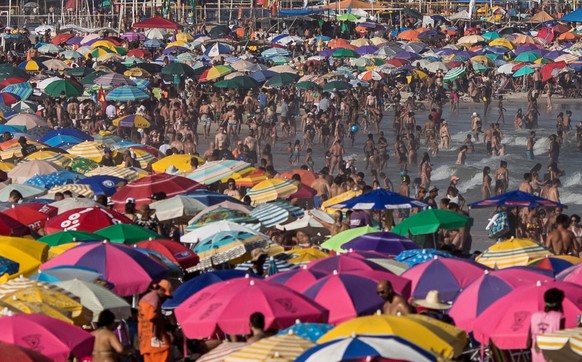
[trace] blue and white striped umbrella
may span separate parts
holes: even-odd
[[[299,268],[299,266],[288,262],[285,260],[279,259],[272,257],[266,261],[264,266],[267,270],[267,274],[268,276],[287,271]],[[243,263],[236,266],[234,270],[244,271],[248,271],[252,266],[252,261],[248,261]]]
[[[143,90],[136,86],[121,86],[116,88],[115,88],[107,94],[106,99],[108,101],[114,101],[125,102],[130,101],[145,100],[151,97]]]
[[[265,58],[270,58],[278,56],[286,56],[290,54],[289,51],[286,50],[281,48],[269,48],[261,53],[261,55]]]
[[[304,209],[289,204],[278,202],[262,204],[257,207],[249,214],[259,220],[261,224],[267,227],[271,227],[287,221],[290,217],[299,218],[304,216]]]
[[[165,42],[161,40],[157,39],[149,39],[144,42],[144,47],[150,49],[154,49],[162,47],[165,47]]]
[[[11,93],[17,95],[22,100],[24,100],[28,98],[33,92],[33,88],[30,82],[23,82],[23,83],[19,83],[13,84],[8,85],[0,91],[0,92],[5,93]]]
[[[205,55],[211,58],[224,54],[231,54],[233,49],[232,48],[232,47],[226,44],[218,42],[213,45],[212,46],[205,49],[204,54]]]
[[[367,335],[359,335],[359,336],[335,339],[325,343],[317,345],[311,348],[298,357],[294,362],[318,362],[322,361],[331,362],[338,362],[346,360],[362,360],[378,358],[384,358],[389,360],[417,362],[436,362],[440,360],[439,356],[423,349],[416,345],[402,338],[395,336]]]
[[[140,78],[134,78],[136,79],[132,79],[135,83],[138,88],[143,89],[147,89],[148,85],[149,87],[150,82],[148,79]]]

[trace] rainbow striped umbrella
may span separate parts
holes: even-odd
[[[232,72],[233,72],[233,68],[223,65],[216,65],[204,71],[200,77],[199,81],[201,82],[205,82],[209,81],[216,80]]]
[[[255,205],[275,200],[293,194],[298,190],[298,186],[291,180],[275,179],[268,179],[261,182],[254,186],[247,194]]]
[[[106,145],[95,141],[84,141],[70,148],[68,151],[70,154],[92,160],[96,162],[100,162],[104,156]]]
[[[515,266],[524,266],[535,259],[542,258],[548,255],[552,255],[552,253],[534,241],[529,239],[519,239],[514,238],[494,244],[486,250],[478,257],[476,258],[476,262],[492,268],[500,269]]]

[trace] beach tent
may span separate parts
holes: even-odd
[[[449,17],[449,20],[469,20],[470,18],[469,13],[467,10],[463,10],[454,14]]]
[[[560,21],[569,22],[582,22],[582,8],[579,9],[566,15],[560,19],[559,18]]]
[[[154,28],[163,29],[172,29],[176,30],[182,27],[181,25],[171,20],[161,17],[157,16],[140,22],[133,23],[133,28],[139,28],[150,29]]]
[[[555,19],[546,12],[542,10],[526,21],[528,23],[542,23],[555,20]]]

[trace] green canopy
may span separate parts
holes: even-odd
[[[335,81],[330,81],[324,84],[323,86],[323,90],[326,91],[332,91],[336,90],[338,91],[345,90],[353,88],[352,87],[350,83],[344,81],[334,80]]]
[[[278,88],[294,83],[299,79],[299,76],[295,74],[291,73],[279,73],[270,78],[265,84],[265,86],[269,87]]]
[[[66,74],[70,76],[79,77],[85,77],[95,72],[96,71],[92,68],[83,66],[83,67],[70,68],[66,70]],[[88,83],[91,84],[93,83]]]
[[[99,241],[103,239],[103,237],[99,235],[92,233],[82,231],[70,230],[66,230],[68,231],[63,231],[41,237],[38,241],[45,243],[52,247],[72,242],[91,241]]]
[[[359,236],[366,234],[375,232],[379,232],[380,230],[376,228],[367,226],[350,229],[339,233],[329,239],[320,245],[322,248],[339,252],[346,252],[340,247],[345,243]]]
[[[410,235],[418,235],[435,233],[441,228],[448,230],[452,230],[466,227],[470,222],[470,217],[447,210],[437,209],[429,209],[413,215],[404,220],[394,227],[391,232],[404,236]]]
[[[118,243],[123,243],[128,245],[132,245],[149,239],[160,239],[162,236],[144,227],[131,224],[115,224],[97,231],[95,233],[103,238],[107,239],[111,242]]]
[[[77,97],[83,95],[83,88],[75,83],[74,83],[69,80],[64,79],[62,80],[58,80],[51,83],[45,88],[44,92],[48,95],[53,97],[57,97],[64,96],[68,98],[71,97]]]
[[[217,82],[213,85],[218,88],[239,89],[246,89],[259,88],[260,84],[254,79],[248,76],[237,76],[230,79],[225,79]]]
[[[303,81],[305,82],[300,82],[296,84],[296,88],[306,90],[321,90],[321,88],[317,83],[310,81]]]
[[[339,48],[332,53],[332,57],[339,58],[359,58],[360,56],[358,53],[350,49],[340,48]]]
[[[360,17],[354,14],[348,13],[345,14],[337,16],[337,20],[342,21],[347,21],[354,22],[359,19],[360,19]]]

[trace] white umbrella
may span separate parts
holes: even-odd
[[[516,65],[512,63],[506,63],[497,68],[497,73],[500,74],[512,75],[513,74],[513,70],[511,69]]]
[[[55,32],[55,28],[53,26],[49,25],[40,25],[34,29],[34,33],[37,35],[46,35],[44,34],[48,31],[52,33],[53,32]]]
[[[167,31],[160,29],[155,28],[146,31],[145,34],[148,39],[158,39],[163,40],[167,35]]]
[[[117,319],[128,319],[131,315],[131,306],[126,301],[109,290],[96,284],[78,279],[71,280],[55,283],[55,285],[79,297],[82,305],[93,313],[93,322],[97,321],[100,313],[106,309],[114,313]]]
[[[432,62],[429,64],[427,64],[425,68],[430,72],[435,73],[439,70],[443,71],[445,74],[449,69],[449,67],[445,64],[442,62]]]
[[[0,190],[0,202],[7,202],[9,198],[10,193],[14,190],[20,192],[24,199],[28,199],[37,196],[44,195],[46,192],[46,190],[35,186],[23,184],[12,184],[5,187]]]
[[[187,217],[190,218],[194,216],[199,212],[205,209],[206,205],[192,198],[181,195],[177,195],[168,199],[161,200],[150,204],[150,207],[156,211],[156,217],[161,221]]]
[[[58,208],[58,214],[61,214],[67,211],[77,208],[91,207],[98,206],[103,206],[91,199],[85,198],[65,198],[65,199],[51,203],[50,206]]]
[[[57,59],[50,59],[43,62],[43,64],[50,70],[64,70],[69,68],[69,66],[62,61]]]
[[[254,235],[258,235],[259,233],[245,226],[235,223],[227,221],[221,220],[223,221],[214,222],[196,229],[185,235],[181,237],[181,243],[189,243],[193,244],[198,242],[198,241],[207,239],[215,235],[219,232],[224,231],[246,232]]]

